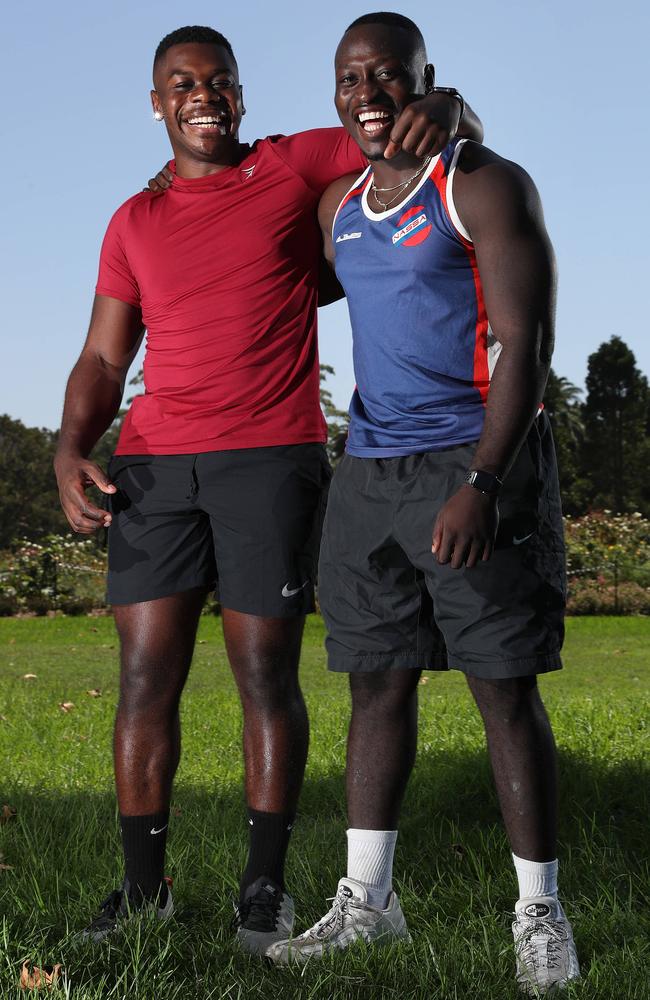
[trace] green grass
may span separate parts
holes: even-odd
[[[136,924],[113,941],[98,947],[75,945],[72,936],[121,877],[110,751],[111,728],[117,690],[116,639],[110,618],[0,620],[0,802],[16,807],[17,818],[0,827],[0,862],[13,867],[0,873],[0,999],[26,997],[17,987],[22,962],[65,965],[66,980],[56,995],[82,1000],[207,1000],[249,998],[463,1000],[514,999],[512,942],[509,925],[516,885],[493,791],[480,722],[460,674],[434,675],[420,688],[421,724],[419,756],[405,805],[396,860],[396,882],[413,937],[413,944],[374,950],[360,948],[301,970],[266,967],[238,953],[231,942],[231,903],[246,848],[238,700],[227,666],[219,622],[202,619],[197,653],[183,702],[184,754],[177,778],[167,869],[175,880],[176,918],[167,925]],[[561,893],[573,921],[584,974],[583,983],[566,991],[566,998],[647,999],[650,961],[648,711],[650,700],[650,619],[570,619],[563,672],[540,680],[559,746],[561,775]],[[319,917],[345,868],[343,768],[348,702],[346,678],[325,672],[321,620],[311,619],[305,637],[302,674],[312,725],[312,743],[300,815],[289,856],[289,878],[301,928]],[[65,715],[57,705],[72,700],[76,708]],[[85,694],[100,687],[100,699]]]

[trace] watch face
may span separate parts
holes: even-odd
[[[472,470],[467,473],[466,482],[478,490],[486,494],[496,495],[502,484],[498,477],[492,474],[479,470]]]

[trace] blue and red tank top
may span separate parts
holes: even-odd
[[[490,330],[473,246],[453,203],[453,178],[464,140],[454,140],[429,163],[416,188],[399,204],[377,214],[367,205],[372,179],[371,166],[358,179],[339,205],[333,224],[336,273],[346,293],[351,318],[356,386],[350,407],[349,453],[359,457],[387,457],[437,450],[477,440],[481,434],[490,379],[500,347]]]

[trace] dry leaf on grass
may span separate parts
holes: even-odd
[[[423,676],[420,680],[419,682],[421,685],[429,683],[429,678],[425,676]]]
[[[91,697],[96,698],[101,697],[102,693],[100,689],[96,688],[95,689],[87,690],[86,693]]]
[[[59,982],[62,967],[59,963],[53,966],[46,966],[42,969],[36,966],[30,967],[29,963],[25,962],[22,967],[20,979],[20,988],[24,990],[36,990],[41,989],[50,990],[53,986]]]
[[[0,810],[0,825],[4,825],[9,822],[15,819],[17,814],[17,810],[13,807],[7,804],[3,804],[2,808]]]
[[[13,870],[13,866],[5,864],[6,863],[0,863],[0,871],[11,871]]]
[[[32,680],[37,679],[37,675],[32,673],[25,673],[27,674],[23,675],[22,679],[27,680]]]
[[[58,707],[62,710],[61,711],[65,713],[69,713],[75,707],[73,702],[69,701],[60,703]]]
[[[0,722],[7,722],[8,720],[6,716],[0,714]]]

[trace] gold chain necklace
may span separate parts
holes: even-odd
[[[382,208],[385,211],[396,201],[409,185],[414,180],[422,174],[430,162],[431,157],[426,157],[421,167],[412,175],[406,180],[396,185],[388,187],[380,188],[376,186],[373,173],[373,178],[371,182],[371,189],[376,201]],[[382,201],[378,196],[378,192],[385,193],[391,191],[398,191],[395,195],[386,202]]]

